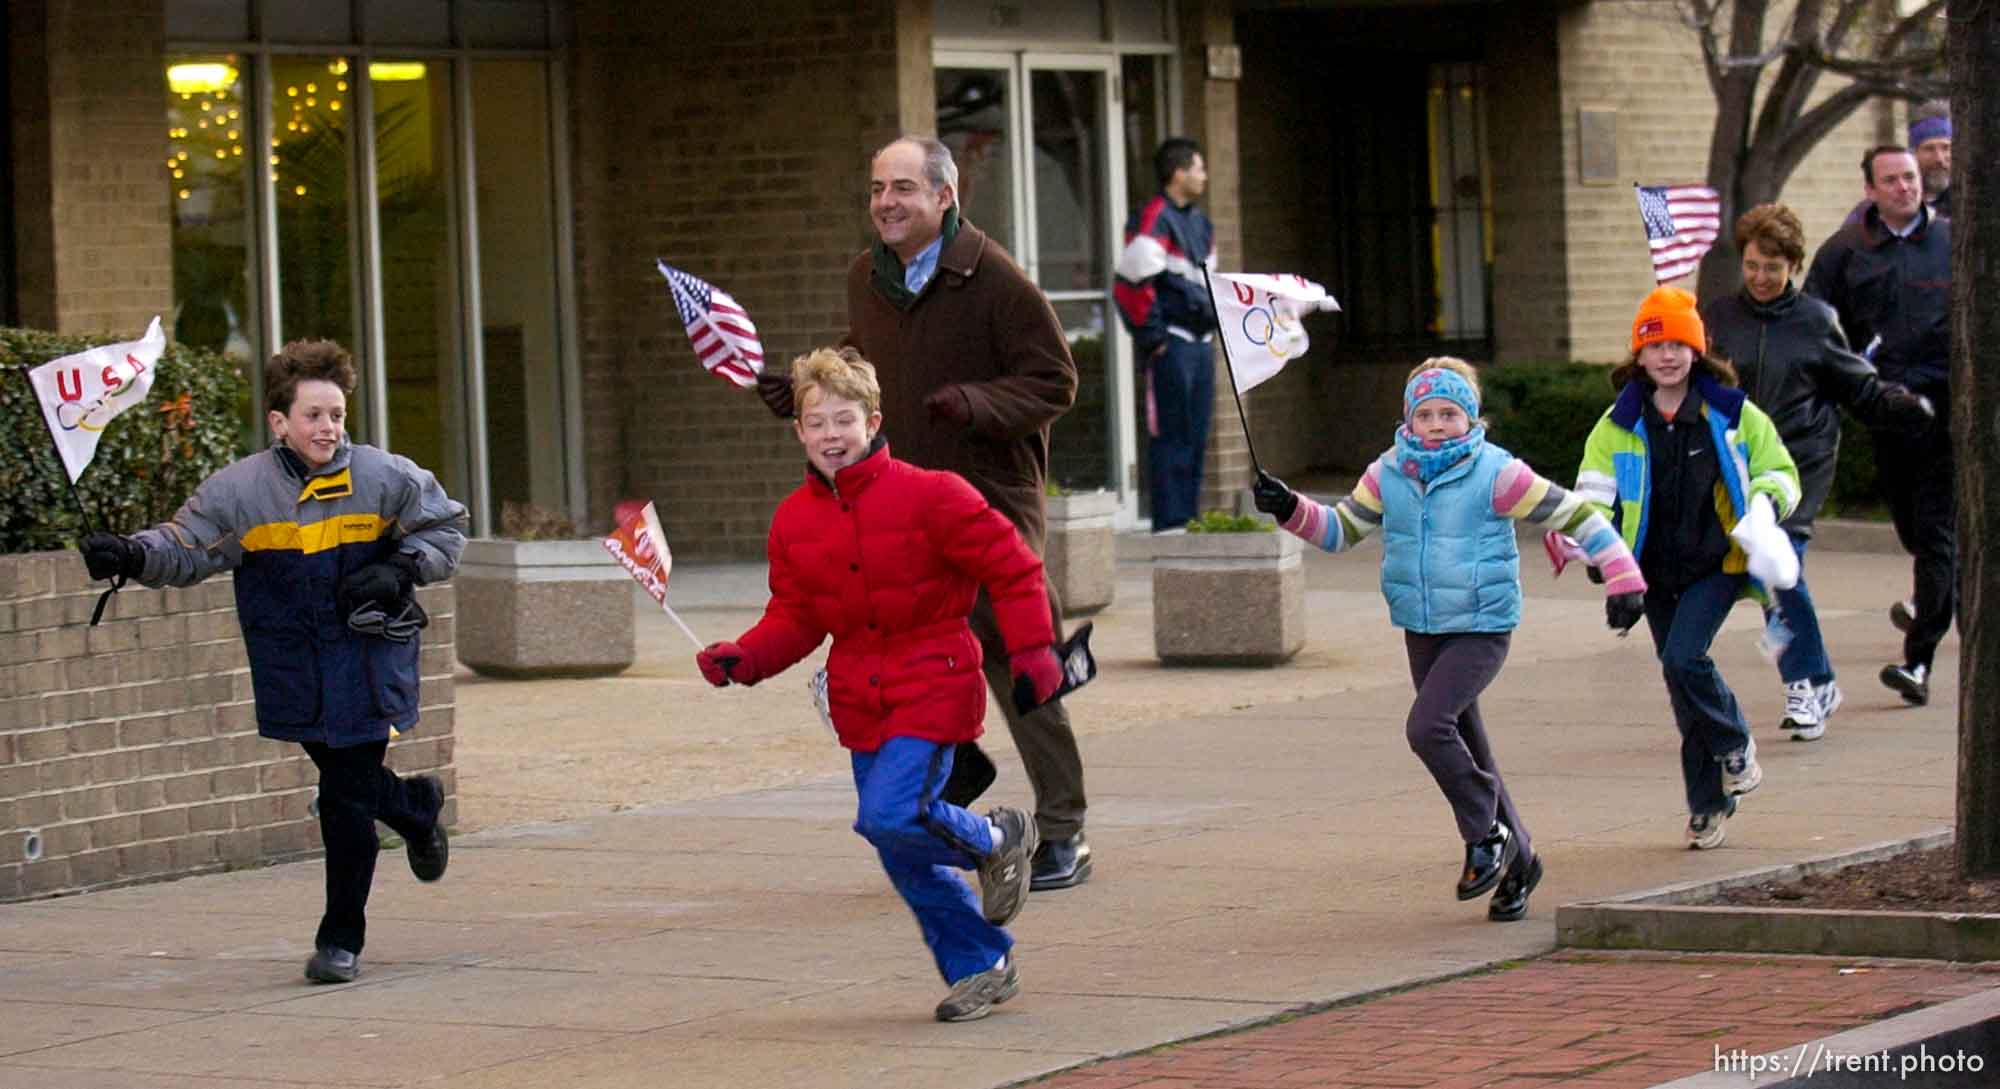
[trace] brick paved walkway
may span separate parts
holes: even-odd
[[[1712,1070],[1717,1051],[1769,1052],[2000,985],[2000,966],[1973,968],[1928,962],[1644,953],[1604,954],[1573,952],[1339,1007],[1273,1025],[1083,1067],[1035,1084],[1038,1089],[1461,1089],[1558,1085],[1566,1089],[1636,1089]]]

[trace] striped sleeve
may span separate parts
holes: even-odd
[[[1608,519],[1589,504],[1580,492],[1566,490],[1535,473],[1527,463],[1515,457],[1502,467],[1495,480],[1493,506],[1497,515],[1555,529],[1575,539],[1587,555],[1589,564],[1602,572],[1607,594],[1645,591],[1645,582],[1628,547]]]
[[[1283,524],[1286,530],[1326,551],[1339,552],[1352,548],[1379,527],[1382,521],[1382,506],[1379,460],[1371,463],[1350,494],[1333,505],[1322,504],[1300,494],[1293,515]]]

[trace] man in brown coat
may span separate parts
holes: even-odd
[[[1046,529],[1045,487],[1051,424],[1073,404],[1078,376],[1062,329],[1047,299],[999,244],[960,217],[956,204],[957,170],[948,148],[933,139],[904,137],[878,151],[871,170],[870,213],[879,241],[852,261],[846,279],[848,342],[876,367],[882,386],[884,433],[897,456],[925,468],[957,472],[1014,523],[1036,554],[1043,552]],[[970,621],[983,645],[987,678],[1002,709],[1036,797],[1036,819],[1042,842],[1033,860],[1032,889],[1068,888],[1088,878],[1092,859],[1082,831],[1086,805],[1081,757],[1064,707],[1055,701],[1023,716],[1014,710],[1006,654],[990,603],[982,591]],[[773,377],[759,386],[775,413],[791,415],[790,386]],[[1051,588],[1050,603],[1060,641],[1060,605]],[[984,759],[961,748],[962,759]]]

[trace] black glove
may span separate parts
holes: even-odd
[[[1880,413],[1891,426],[1908,431],[1919,431],[1925,429],[1935,418],[1935,409],[1928,398],[1898,383],[1884,383],[1881,394]]]
[[[85,536],[79,546],[91,579],[137,578],[142,572],[145,560],[145,549],[132,538],[99,530]]]
[[[780,419],[789,419],[795,415],[794,393],[790,377],[765,371],[758,374],[756,378],[757,392],[769,409]]]
[[[1626,633],[1644,617],[1643,595],[1635,592],[1626,592],[1612,595],[1606,599],[1606,615],[1608,627],[1622,634]]]
[[[1259,468],[1252,490],[1255,505],[1261,511],[1271,514],[1281,523],[1289,521],[1296,509],[1298,498],[1282,481]]]
[[[409,597],[417,581],[418,571],[416,558],[410,554],[398,552],[385,560],[368,564],[347,575],[340,584],[337,593],[341,612],[350,614],[368,605],[378,606],[385,614],[394,615]]]

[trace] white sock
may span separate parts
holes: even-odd
[[[988,823],[992,845],[992,850],[996,852],[1003,848],[1005,840],[1005,834],[1003,829],[995,822],[989,819]]]
[[[1007,963],[1007,957],[1004,954],[994,966],[993,970],[1005,970]]]

